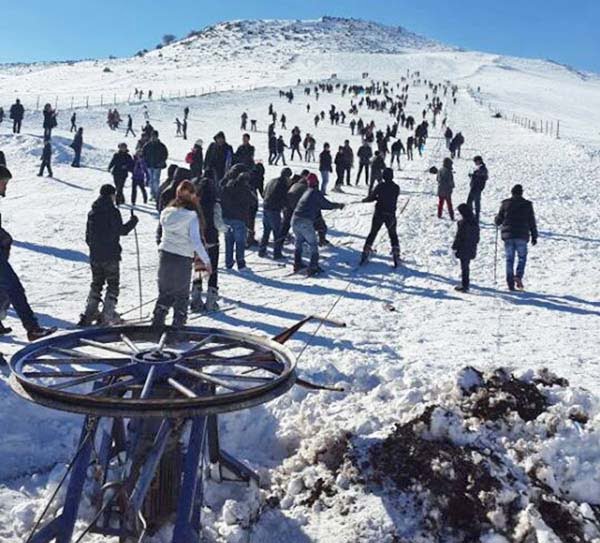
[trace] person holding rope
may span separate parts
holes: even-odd
[[[275,260],[283,258],[282,250],[284,241],[284,237],[282,234],[282,211],[287,203],[288,188],[292,171],[286,167],[281,172],[280,176],[268,182],[264,190],[263,207],[263,233],[258,254],[261,257],[266,257],[269,238],[272,231],[274,240],[273,257]]]
[[[94,324],[111,325],[120,323],[120,318],[116,311],[120,287],[120,263],[122,250],[119,241],[121,236],[128,235],[138,223],[138,219],[134,214],[127,223],[123,223],[119,210],[116,206],[117,190],[113,185],[106,184],[101,187],[99,198],[94,202],[88,215],[86,229],[86,242],[89,248],[92,277],[92,281],[85,308],[78,323],[78,327],[88,327]],[[102,291],[106,283],[106,291],[101,314],[99,310],[99,305],[102,300]]]
[[[177,188],[175,200],[160,213],[160,226],[158,283],[159,295],[153,313],[152,326],[160,328],[164,327],[168,311],[173,308],[172,326],[176,328],[183,327],[187,321],[188,308],[194,255],[199,258],[208,274],[213,273],[210,260],[200,236],[200,223],[197,192],[193,183],[185,179]]]
[[[371,229],[366,239],[361,258],[360,265],[366,264],[372,251],[372,245],[381,227],[385,224],[389,237],[392,250],[393,262],[394,268],[398,267],[400,260],[400,249],[397,231],[397,221],[396,216],[397,202],[400,192],[399,186],[393,180],[393,170],[390,168],[385,168],[382,175],[383,182],[377,185],[374,189],[367,197],[362,200],[363,203],[376,202],[374,216],[373,214]]]

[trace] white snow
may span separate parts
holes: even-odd
[[[460,269],[450,249],[456,225],[435,217],[435,179],[424,171],[446,157],[439,128],[432,130],[425,155],[395,174],[408,207],[398,221],[404,267],[395,272],[390,268],[389,243],[383,229],[376,243],[377,253],[370,265],[355,273],[345,262],[356,263],[371,221],[371,205],[351,205],[325,215],[335,247],[321,252],[328,275],[319,279],[285,278],[288,270],[272,269],[252,251],[248,259],[252,275],[223,271],[219,279],[223,306],[240,299],[240,307],[213,317],[190,321],[272,336],[309,313],[324,314],[341,298],[330,317],[346,321],[346,328],[307,326],[288,344],[296,354],[309,342],[299,364],[300,374],[313,381],[346,387],[347,393],[311,393],[297,387],[272,403],[222,418],[221,429],[226,448],[261,473],[261,490],[209,487],[206,499],[215,507],[204,515],[209,539],[216,541],[291,542],[391,541],[396,532],[419,542],[420,509],[412,503],[391,504],[356,484],[353,467],[345,463],[335,478],[320,458],[349,432],[365,445],[388,434],[392,426],[430,404],[457,400],[458,390],[478,386],[474,371],[457,373],[467,365],[482,371],[503,366],[530,377],[543,366],[570,380],[572,388],[547,390],[553,406],[532,423],[517,423],[517,430],[473,428],[450,411],[436,413],[435,435],[466,444],[474,431],[520,455],[519,469],[534,469],[540,479],[593,516],[587,504],[600,505],[600,375],[598,371],[598,318],[600,314],[600,244],[597,194],[600,181],[600,78],[549,62],[451,50],[402,32],[388,32],[383,40],[368,41],[374,29],[335,20],[310,23],[223,24],[201,35],[138,58],[10,68],[0,73],[0,101],[5,110],[18,95],[29,109],[21,136],[10,135],[8,119],[0,127],[0,146],[14,175],[1,206],[3,225],[16,240],[10,258],[42,323],[71,328],[82,310],[90,280],[84,236],[86,215],[101,184],[112,181],[105,168],[124,131],[112,132],[105,126],[106,107],[98,107],[99,97],[125,99],[135,87],[165,94],[212,88],[228,92],[148,103],[151,120],[179,165],[197,137],[207,142],[222,128],[234,146],[240,141],[239,116],[243,110],[259,121],[259,133],[251,134],[259,157],[266,161],[267,106],[270,102],[294,124],[315,134],[319,150],[325,140],[336,146],[351,135],[347,126],[311,125],[316,110],[349,105],[338,93],[307,99],[298,86],[293,105],[279,99],[276,91],[300,80],[321,80],[336,72],[339,80],[359,84],[361,72],[396,83],[410,69],[435,82],[449,79],[461,86],[457,105],[448,105],[449,125],[466,136],[463,159],[455,161],[455,205],[466,199],[472,155],[483,154],[491,175],[483,196],[482,239],[472,269],[473,293],[465,297],[454,292]],[[9,391],[6,371],[0,382],[0,543],[21,541],[52,489],[52,483],[73,454],[82,419],[29,404]],[[498,284],[494,285],[495,231],[491,219],[514,183],[522,183],[536,210],[541,240],[530,250],[524,294],[508,294],[503,287],[503,250],[498,248]],[[156,215],[150,206],[138,206],[144,301],[156,296]],[[55,180],[36,177],[41,149],[41,114],[33,111],[38,94],[42,102],[59,100],[59,126],[53,135]],[[471,95],[479,84],[482,98],[504,111],[545,119],[561,119],[562,138],[558,140],[492,117]],[[132,234],[123,240],[121,312],[137,306],[135,245]],[[69,100],[80,106],[90,95],[93,107],[78,110],[78,122],[85,127],[82,170],[70,169]],[[12,315],[6,322],[16,333],[0,339],[2,353],[10,356],[26,343],[20,324]],[[307,506],[302,503],[319,478],[330,479],[339,494]],[[556,537],[533,510],[520,518],[525,527],[535,526],[539,541],[556,541]],[[174,120],[187,104],[191,110],[187,142],[174,138]],[[427,88],[410,88],[409,111],[419,117]],[[364,185],[331,198],[347,204],[365,196]],[[142,104],[119,105],[120,114],[132,113],[138,129],[142,122]],[[362,111],[362,117],[384,126],[391,122],[386,114]],[[280,508],[265,508],[262,499],[278,490],[281,494]],[[584,428],[568,417],[579,411],[590,417]],[[482,542],[504,543],[501,533],[489,533]],[[170,529],[165,529],[155,541],[169,541]],[[281,169],[267,166],[267,180]],[[293,162],[294,171],[308,166]],[[339,42],[346,31],[350,41]],[[503,520],[492,513],[495,525]]]

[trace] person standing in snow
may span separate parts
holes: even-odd
[[[456,235],[452,247],[456,257],[460,260],[461,270],[461,284],[454,289],[460,292],[468,292],[470,287],[470,261],[476,258],[477,247],[480,237],[480,231],[478,222],[474,216],[471,205],[462,203],[457,208],[462,218],[458,221]]]
[[[134,137],[136,137],[136,135],[133,129],[133,120],[131,115],[129,114],[128,113],[127,127],[126,134],[125,132],[125,137],[129,137],[128,136],[130,132],[133,136]]]
[[[25,110],[19,99],[16,99],[15,103],[11,107],[9,111],[9,117],[13,122],[13,133],[20,133]]]
[[[195,187],[189,180],[183,180],[177,189],[175,200],[161,212],[160,221],[158,286],[159,294],[153,313],[152,326],[161,328],[165,326],[166,318],[170,308],[174,308],[172,326],[178,328],[186,326],[194,256],[200,259],[207,273],[212,273],[210,259],[203,244],[200,233],[199,202]]]
[[[275,134],[271,134],[268,139],[268,147],[269,153],[268,160],[268,164],[271,165],[273,164],[277,157],[277,138]]]
[[[332,157],[330,151],[330,147],[329,143],[325,143],[323,147],[323,151],[319,154],[319,169],[321,176],[321,191],[325,196],[327,193],[327,189],[329,181],[329,177],[332,172]]]
[[[248,133],[244,133],[242,137],[242,143],[237,149],[233,157],[233,164],[242,164],[249,169],[254,166],[254,158],[255,148],[250,143],[250,136]]]
[[[308,188],[301,197],[296,206],[292,219],[292,227],[295,238],[294,265],[294,272],[298,272],[306,269],[307,275],[315,275],[323,271],[318,265],[319,257],[319,245],[314,225],[322,210],[333,209],[343,209],[345,204],[329,202],[318,189],[318,179],[315,174],[311,173],[307,177],[307,182]],[[310,249],[310,261],[307,269],[304,265],[302,259],[303,247],[306,242]]]
[[[52,130],[57,126],[57,112],[51,108],[51,104],[47,103],[44,107],[43,112],[43,120],[44,138],[50,138]]]
[[[464,137],[461,132],[458,132],[451,141],[449,149],[451,154],[451,158],[456,158],[454,157],[460,158],[461,148],[465,141]]]
[[[446,142],[446,146],[448,150],[450,150],[451,140],[452,142],[453,136],[453,132],[450,127],[447,127],[444,133],[444,137]]]
[[[247,125],[248,115],[246,112],[243,112],[241,116],[241,124],[240,129],[244,131],[248,130],[247,129]]]
[[[191,150],[186,156],[186,162],[189,166],[191,173],[191,179],[199,179],[202,175],[204,167],[203,144],[203,139],[198,139]]]
[[[152,198],[158,202],[159,193],[161,170],[166,168],[166,162],[168,158],[168,152],[167,147],[159,140],[159,131],[153,131],[150,141],[143,146],[143,156],[149,171],[150,179],[150,190]]]
[[[81,156],[83,145],[83,129],[81,126],[77,131],[72,142],[70,146],[74,151],[74,157],[71,166],[76,168],[80,167]]]
[[[346,183],[349,187],[351,184],[350,175],[351,177],[351,170],[354,164],[354,154],[350,144],[349,140],[345,140],[343,148],[343,155],[344,159],[343,161],[344,171],[346,179]]]
[[[71,121],[70,132],[75,132],[77,131],[76,118],[76,112],[73,112],[70,121]]]
[[[284,151],[287,146],[284,141],[282,136],[281,135],[277,138],[276,143],[276,157],[273,163],[275,165],[279,164],[279,160],[281,157],[284,167],[286,164],[285,158],[284,154]]]
[[[205,169],[212,171],[215,177],[215,182],[219,182],[224,178],[227,171],[231,167],[233,160],[233,149],[227,142],[224,132],[219,131],[214,137],[207,150],[205,157]]]
[[[125,183],[129,173],[133,170],[134,162],[128,150],[126,143],[120,143],[118,146],[118,151],[113,156],[108,167],[108,171],[112,173],[115,187],[116,189],[116,202],[117,206],[125,203],[125,200],[123,192]]]
[[[259,253],[259,257],[265,257],[267,253],[267,247],[269,240],[270,234],[273,233],[274,244],[273,253],[273,258],[277,260],[283,258],[282,252],[284,240],[282,233],[282,212],[287,203],[287,196],[291,170],[286,167],[282,171],[280,176],[269,181],[264,189],[263,206],[263,233],[260,244]]]
[[[407,160],[411,161],[414,160],[413,155],[414,139],[413,135],[409,136],[408,135],[406,148]]]
[[[116,200],[116,190],[113,185],[106,184],[101,187],[99,197],[93,204],[88,216],[86,230],[86,242],[89,248],[92,279],[85,309],[80,318],[78,326],[83,327],[91,326],[95,323],[103,325],[112,325],[120,323],[120,318],[116,311],[120,286],[120,266],[121,254],[120,237],[126,235],[134,229],[138,222],[138,218],[133,215],[127,223],[123,223],[121,215],[115,204]],[[102,301],[102,292],[106,283],[106,292],[101,313],[98,307]]]
[[[481,156],[475,156],[473,160],[476,168],[473,172],[469,174],[470,180],[470,191],[468,195],[467,204],[469,206],[474,206],[475,215],[478,223],[480,219],[481,201],[481,194],[485,187],[488,176],[488,170]]]
[[[2,218],[0,214],[0,293],[4,294],[5,301],[3,305],[7,308],[7,303],[11,304],[27,333],[28,341],[34,341],[56,332],[56,328],[47,328],[41,327],[30,306],[23,287],[17,275],[9,262],[9,255],[13,239],[7,231],[2,228]],[[11,172],[4,166],[0,166],[0,197],[5,198],[8,183],[12,177]],[[1,326],[0,333],[10,333],[12,329]]]
[[[365,176],[366,184],[369,185],[369,172],[371,160],[373,153],[370,145],[365,141],[358,150],[357,155],[359,159],[359,168],[355,184],[358,185],[360,180],[361,173],[365,170]]]
[[[149,178],[149,174],[148,169],[140,149],[135,153],[132,174],[132,187],[131,204],[135,207],[137,199],[137,189],[139,188],[142,194],[144,204],[146,204],[148,200],[148,196],[145,188]]]
[[[437,214],[438,218],[442,218],[442,213],[445,202],[447,206],[449,215],[451,220],[454,220],[454,212],[452,204],[452,193],[455,185],[452,171],[453,163],[450,158],[444,158],[443,165],[437,172],[437,179],[438,189],[437,193],[438,197],[438,203]]]
[[[538,233],[534,211],[532,202],[523,198],[523,185],[517,184],[511,190],[512,197],[503,201],[495,221],[496,226],[500,227],[502,239],[505,245],[506,267],[506,279],[509,290],[514,291],[515,287],[519,289],[524,289],[523,280],[527,258],[529,240],[531,235],[531,242],[534,247],[537,243]],[[514,267],[515,255],[519,256],[516,271]]]
[[[390,167],[393,167],[394,161],[395,159],[398,165],[398,170],[401,170],[400,155],[403,152],[405,152],[404,146],[401,140],[399,139],[392,144],[391,149],[391,160]]]
[[[363,203],[376,202],[374,214],[372,220],[371,229],[366,239],[361,258],[360,265],[366,263],[372,251],[372,246],[381,227],[385,225],[388,232],[393,255],[394,267],[398,266],[400,258],[400,249],[397,231],[397,221],[396,216],[397,202],[400,191],[399,187],[393,180],[393,170],[390,168],[385,168],[382,175],[383,179],[367,197],[362,200]]]
[[[42,178],[45,169],[49,170],[48,171],[48,177],[53,177],[53,174],[51,166],[52,150],[51,142],[49,138],[44,138],[44,146],[42,152],[40,169],[37,175]]]

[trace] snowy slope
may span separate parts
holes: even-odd
[[[450,414],[437,411],[427,431],[457,443],[481,441],[502,457],[516,478],[506,500],[532,472],[591,519],[600,502],[600,382],[597,334],[600,302],[597,188],[600,181],[600,158],[578,143],[533,133],[504,120],[492,119],[488,108],[475,102],[465,86],[481,84],[486,97],[506,107],[544,107],[552,115],[568,106],[560,96],[574,97],[568,105],[573,135],[591,132],[599,111],[593,108],[598,82],[551,63],[453,51],[424,51],[395,54],[308,51],[265,79],[271,61],[258,54],[249,59],[215,61],[222,69],[200,70],[202,79],[222,83],[239,81],[241,65],[250,85],[264,88],[148,104],[152,123],[159,129],[173,160],[180,163],[196,137],[208,142],[217,130],[224,129],[233,146],[240,140],[239,115],[244,110],[259,121],[259,132],[252,135],[258,158],[266,159],[266,114],[269,103],[288,117],[288,126],[310,127],[314,110],[348,106],[348,99],[336,94],[307,99],[296,89],[297,100],[289,106],[270,86],[337,74],[351,82],[360,82],[360,71],[369,71],[373,77],[396,81],[411,68],[434,80],[450,78],[461,86],[457,105],[448,108],[449,124],[466,135],[464,157],[482,153],[491,172],[483,198],[482,239],[472,270],[473,293],[467,297],[454,293],[459,268],[450,248],[456,225],[435,217],[435,180],[423,172],[445,156],[440,130],[433,130],[425,154],[395,174],[402,191],[401,204],[410,200],[398,224],[405,267],[394,273],[389,266],[389,244],[383,230],[376,243],[377,254],[367,268],[353,271],[372,217],[370,205],[351,205],[326,217],[334,247],[322,253],[326,277],[311,280],[285,277],[289,270],[273,269],[253,252],[247,257],[254,273],[246,275],[223,271],[220,280],[223,305],[244,301],[237,309],[192,323],[223,326],[271,337],[310,311],[325,315],[337,301],[331,317],[346,321],[346,329],[309,324],[289,345],[297,355],[309,343],[299,363],[301,374],[318,382],[345,386],[347,394],[309,393],[297,387],[271,404],[222,418],[225,446],[261,473],[264,495],[231,485],[208,489],[206,519],[208,541],[267,543],[433,541],[423,511],[394,494],[368,487],[346,456],[335,471],[321,458],[323,449],[345,452],[347,433],[358,457],[390,435],[396,423],[409,421],[430,404],[444,403]],[[43,323],[69,328],[82,310],[90,279],[84,235],[86,214],[101,184],[111,181],[105,169],[123,132],[111,132],[105,125],[106,107],[78,111],[86,142],[81,171],[70,169],[70,138],[63,119],[54,135],[55,180],[35,177],[41,146],[41,115],[28,116],[22,136],[14,137],[5,124],[0,126],[0,145],[15,176],[2,204],[3,224],[17,241],[10,256]],[[0,383],[0,455],[0,542],[21,542],[64,469],[78,436],[80,418],[29,405],[11,393],[4,374]],[[488,371],[504,365],[528,380],[543,366],[570,380],[572,387],[542,386],[550,405],[536,422],[480,423],[459,410],[458,371],[469,365]],[[104,63],[46,67],[30,73],[10,74],[11,85],[33,96],[42,88],[42,78],[53,75],[61,93],[140,87],[140,79],[168,89],[180,69],[184,75],[176,83],[195,81],[200,71],[191,65],[182,70],[152,54],[148,58],[114,61],[106,82],[97,77]],[[527,291],[516,296],[503,291],[501,247],[498,263],[498,284],[494,284],[494,212],[516,182],[524,183],[527,197],[534,201],[541,233],[538,247],[531,248],[526,281]],[[156,296],[156,216],[149,205],[138,208],[144,301]],[[131,236],[123,239],[121,311],[137,306],[135,244]],[[521,521],[541,541],[559,541],[533,507],[533,496],[523,497]],[[325,140],[336,146],[350,136],[347,126],[322,125],[313,131],[319,149]],[[471,161],[455,161],[456,204],[466,198]],[[0,338],[2,352],[12,354],[26,342],[19,324],[13,315],[5,322],[16,330],[15,336]],[[174,137],[173,120],[187,104],[190,108],[189,142]],[[426,88],[411,88],[408,110],[416,115],[422,110]],[[335,495],[308,501],[319,477],[331,483]],[[333,198],[350,204],[365,196],[364,185]],[[120,107],[121,114],[132,113],[138,127],[142,122],[142,104]],[[361,111],[362,117],[385,127],[388,115]],[[501,510],[490,525],[503,534]],[[279,506],[266,507],[265,496],[276,496]],[[267,166],[267,180],[280,169]],[[505,543],[493,534],[484,542]],[[293,161],[294,170],[313,165]],[[169,542],[167,533],[155,541]]]

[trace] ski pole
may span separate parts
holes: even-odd
[[[140,319],[144,318],[143,317],[142,308],[143,304],[142,283],[141,271],[140,256],[139,240],[137,230],[137,224],[134,230],[134,236],[136,248],[137,267],[138,279],[139,302],[140,306],[139,305]],[[135,210],[131,209],[131,217],[134,218],[134,211]]]
[[[498,231],[499,229],[496,225],[495,242],[495,246],[494,267],[494,285],[497,286],[497,265],[498,245]]]

